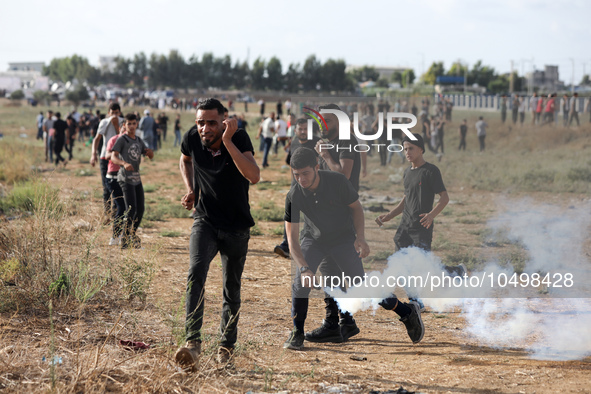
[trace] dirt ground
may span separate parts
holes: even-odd
[[[218,256],[211,265],[206,287],[204,328],[206,336],[204,357],[198,374],[189,377],[174,366],[172,355],[175,349],[174,322],[183,320],[182,301],[189,259],[188,249],[191,218],[160,221],[150,228],[143,228],[140,234],[146,250],[155,245],[159,249],[155,276],[145,303],[122,304],[121,310],[108,310],[92,302],[79,314],[72,312],[56,313],[55,322],[58,350],[62,363],[57,366],[58,379],[62,369],[71,371],[62,375],[76,376],[75,367],[81,365],[80,354],[102,364],[105,354],[109,359],[109,367],[96,376],[96,387],[68,385],[62,391],[119,391],[148,392],[347,392],[362,393],[403,389],[426,393],[532,393],[591,392],[591,358],[575,361],[552,361],[536,360],[519,344],[513,347],[492,348],[480,344],[463,330],[466,324],[459,310],[446,313],[424,312],[425,337],[421,343],[413,345],[395,314],[384,310],[359,312],[355,317],[362,332],[344,344],[306,344],[305,351],[285,351],[282,346],[290,331],[290,261],[271,253],[282,237],[271,233],[281,222],[258,223],[263,235],[252,236],[243,277],[242,296],[243,301],[239,327],[239,344],[233,368],[223,368],[215,363],[213,356],[221,309],[221,272]],[[0,327],[0,391],[14,392],[44,391],[48,389],[48,364],[41,359],[47,354],[49,327],[47,318],[16,316],[3,316]],[[455,217],[442,215],[438,219],[438,231],[464,249],[480,243],[473,230],[484,228],[487,217],[495,213],[495,193],[457,190],[451,188],[453,213],[481,211],[482,215],[476,222],[456,223]],[[90,169],[90,165],[71,162],[65,171],[47,172],[51,182],[61,186],[64,196],[74,190],[85,191],[95,195],[82,219],[98,220],[100,204],[95,192],[100,186],[99,175],[81,178],[72,176],[78,171]],[[176,160],[159,161],[157,156],[155,162],[145,165],[144,185],[158,183],[157,195],[177,202],[182,195],[182,182],[178,173]],[[372,223],[376,213],[365,212],[371,251],[393,250],[393,229],[379,229]],[[262,201],[273,201],[281,208],[287,187],[262,188],[254,185],[251,189],[251,206],[256,209]],[[287,173],[280,171],[281,161],[275,158],[270,169],[262,170],[262,184],[274,186],[286,181]],[[139,354],[130,354],[116,345],[118,339],[129,339],[157,345],[153,349]],[[311,300],[307,329],[314,329],[322,320],[325,305],[320,298]],[[108,233],[104,232],[99,241],[105,257],[120,253],[117,248],[107,246]],[[8,362],[30,356],[37,361],[25,368],[13,368]],[[559,203],[559,199],[549,194],[537,193],[536,199]],[[162,237],[163,230],[179,231],[179,237]],[[130,386],[134,374],[143,378]],[[18,351],[9,347],[15,344],[22,345]],[[373,192],[365,190],[362,194],[367,198]]]

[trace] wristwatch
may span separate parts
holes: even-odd
[[[303,266],[305,267],[300,267],[300,273],[303,273],[311,269],[307,266]]]

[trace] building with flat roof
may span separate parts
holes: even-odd
[[[27,71],[25,72],[35,71],[41,73],[42,73],[45,63],[43,62],[12,62],[7,64],[9,65],[8,70],[9,71]]]

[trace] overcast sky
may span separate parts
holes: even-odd
[[[24,0],[3,2],[0,14],[0,71],[7,70],[8,62],[27,61],[42,61],[47,64],[52,58],[69,56],[75,53],[87,57],[92,64],[97,65],[99,55],[132,57],[136,53],[167,53],[171,49],[178,49],[185,58],[211,51],[218,57],[229,53],[233,60],[249,60],[250,65],[258,57],[268,59],[275,55],[281,60],[285,69],[289,63],[303,63],[307,55],[314,54],[323,61],[329,58],[342,58],[349,64],[358,65],[411,66],[419,76],[434,61],[443,61],[447,70],[454,61],[460,59],[471,66],[480,59],[500,72],[509,72],[513,59],[515,70],[520,74],[533,68],[542,69],[545,64],[559,65],[560,80],[571,83],[574,59],[575,83],[580,82],[584,70],[591,74],[591,31],[589,24],[591,0],[488,0],[290,1],[240,1],[156,0],[126,1]]]

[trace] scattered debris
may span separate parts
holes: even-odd
[[[350,359],[357,361],[367,361],[367,357],[361,356],[353,355],[349,357],[351,358]]]
[[[120,340],[119,343],[125,350],[134,351],[146,350],[150,349],[151,345],[150,344],[146,344],[142,342],[137,342],[126,340]]]

